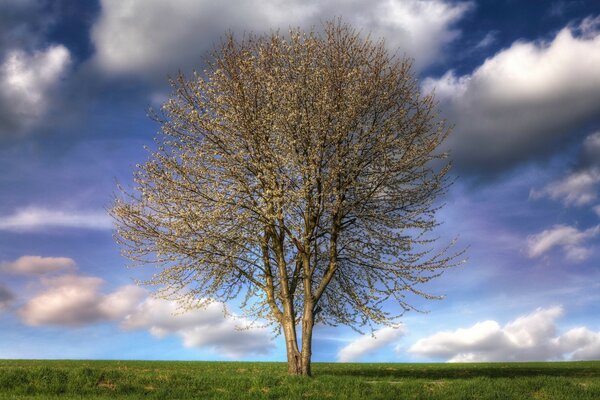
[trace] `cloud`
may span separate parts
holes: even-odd
[[[41,118],[45,115],[51,106],[51,99],[55,89],[64,76],[71,61],[70,53],[67,48],[62,45],[52,45],[43,50],[28,52],[21,50],[12,50],[8,52],[0,66],[0,133],[17,133],[31,128],[40,122]]]
[[[235,32],[251,31],[262,33],[278,27],[285,31],[290,26],[300,26],[307,28],[329,18],[341,16],[348,22],[376,36],[385,36],[392,50],[400,47],[403,52],[415,57],[419,66],[428,65],[439,58],[442,46],[456,38],[460,33],[451,27],[472,7],[471,3],[440,0],[378,0],[370,2],[339,2],[332,0],[286,0],[244,0],[240,1],[176,0],[166,3],[160,0],[101,0],[101,14],[92,29],[91,37],[96,49],[94,63],[105,72],[117,74],[172,74],[181,69],[200,66],[201,57],[216,44],[228,28]]]
[[[518,41],[488,59],[470,74],[457,77],[452,70],[437,79],[426,79],[423,83],[423,91],[428,92],[434,89],[441,108],[448,119],[457,125],[448,142],[459,167],[482,172],[507,168],[547,153],[555,141],[568,135],[584,124],[597,118],[600,111],[600,45],[600,18],[584,20],[579,26],[567,26],[556,35],[553,40],[532,42]]]
[[[483,50],[489,47],[495,43],[497,41],[498,31],[490,31],[475,45],[475,49]]]
[[[539,257],[544,254],[555,248],[560,248],[564,251],[567,258],[573,261],[582,261],[588,258],[593,251],[589,248],[584,246],[585,242],[597,236],[600,232],[600,225],[581,231],[574,227],[563,225],[554,225],[551,229],[545,230],[537,234],[531,235],[527,238],[528,246],[528,256],[532,258]]]
[[[587,136],[583,144],[583,164],[587,166],[600,166],[600,130]]]
[[[110,295],[104,295],[100,290],[105,281],[96,277],[73,275],[63,275],[56,277],[41,279],[43,290],[27,301],[25,305],[19,309],[18,314],[26,324],[34,326],[49,325],[76,327],[107,320],[124,317],[146,294],[144,289],[131,285],[122,287]]]
[[[12,262],[0,262],[0,272],[4,272],[16,274],[33,275],[37,275],[74,268],[76,264],[74,260],[64,257],[52,257],[30,256],[23,256]]]
[[[108,215],[104,212],[86,212],[55,210],[34,207],[27,207],[29,208],[18,209],[11,215],[0,216],[0,231],[25,232],[46,230],[52,228],[76,228],[87,229],[108,230],[112,229],[112,221]]]
[[[1,284],[0,285],[0,311],[1,311],[7,308],[14,299],[14,294],[5,286]]]
[[[173,335],[181,339],[185,347],[202,347],[231,358],[235,358],[246,355],[256,355],[267,354],[273,347],[268,329],[252,327],[248,320],[234,316],[224,316],[223,311],[223,304],[218,302],[211,303],[206,309],[196,309],[182,313],[175,302],[148,297],[148,291],[135,285],[123,286],[108,294],[101,291],[105,281],[97,277],[68,274],[63,276],[41,278],[42,289],[24,304],[17,312],[25,324],[32,326],[46,326],[79,327],[100,322],[111,321],[119,323],[123,330],[146,330],[158,337]]]
[[[353,341],[339,351],[337,356],[339,362],[348,362],[360,359],[361,357],[379,349],[395,341],[405,334],[405,328],[402,326],[397,326],[395,327],[386,327],[373,332],[373,335],[364,335]]]
[[[579,206],[591,204],[597,200],[598,186],[600,182],[600,169],[596,168],[591,168],[575,172],[557,181],[550,183],[540,190],[532,190],[530,194],[531,198],[536,199],[548,197],[554,200],[561,200],[567,206],[574,205]]]
[[[561,335],[557,335],[557,327],[555,321],[564,313],[562,307],[554,307],[546,309],[539,308],[533,313],[519,317],[502,327],[495,321],[491,320],[479,322],[468,328],[463,328],[452,331],[440,332],[419,340],[409,349],[411,353],[430,357],[446,359],[450,362],[526,361],[549,360],[590,360],[600,358],[600,332],[594,332],[584,327],[574,328]]]
[[[115,291],[102,297],[98,304],[98,311],[107,319],[116,320],[120,320],[124,318],[129,314],[134,311],[139,304],[146,298],[148,294],[146,290],[136,285],[127,285],[119,288]]]
[[[180,338],[186,347],[202,347],[209,348],[214,352],[232,358],[236,358],[246,355],[260,355],[269,353],[273,349],[273,344],[270,340],[270,331],[265,328],[250,327],[250,322],[242,318],[223,315],[223,303],[213,302],[204,309],[191,310],[184,313],[179,312],[176,303],[160,299],[148,298],[121,322],[121,326],[127,330],[149,330],[152,335],[159,337],[164,337],[168,335],[174,335]]]
[[[54,18],[48,10],[44,10],[44,5],[42,1],[34,0],[4,0],[0,2],[0,53],[5,49],[22,48],[30,48],[42,42],[40,33],[46,30],[49,25],[53,22]]]
[[[536,199],[548,197],[554,200],[561,200],[565,206],[580,206],[589,205],[597,200],[598,192],[598,188],[600,181],[600,132],[596,132],[587,136],[584,141],[578,163],[578,168],[566,176],[556,181],[550,183],[539,190],[532,189],[529,197]]]

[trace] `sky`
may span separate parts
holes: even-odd
[[[148,109],[158,107],[169,97],[168,76],[201,68],[205,56],[227,31],[261,33],[293,26],[307,28],[338,15],[371,36],[384,38],[390,51],[411,58],[423,93],[434,91],[440,113],[455,129],[445,145],[452,153],[454,184],[444,198],[445,206],[438,212],[440,241],[457,237],[468,260],[423,288],[445,298],[439,301],[414,300],[414,305],[425,312],[408,312],[398,325],[359,333],[346,327],[315,327],[313,354],[314,361],[399,362],[438,362],[600,359],[600,2],[574,1],[328,0],[168,0],[110,0],[88,1],[0,0],[0,358],[152,359],[285,361],[285,345],[272,329],[249,324],[233,301],[225,317],[220,304],[182,314],[174,303],[152,297],[152,288],[137,286],[135,282],[153,273],[152,267],[129,268],[113,239],[112,222],[107,213],[118,182],[131,183],[133,166],[144,161],[160,127],[147,117]]]

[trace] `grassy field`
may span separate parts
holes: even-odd
[[[314,377],[309,379],[286,376],[286,365],[279,363],[110,361],[34,361],[0,360],[0,399],[112,399],[116,398],[173,399],[517,399],[600,400],[600,362],[550,363],[429,364],[346,364],[314,363]]]

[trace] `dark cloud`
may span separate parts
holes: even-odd
[[[18,48],[21,49],[30,49],[36,47],[43,40],[42,35],[54,21],[53,16],[43,12],[44,6],[42,1],[34,0],[3,0],[0,4],[0,58],[6,50]]]
[[[14,298],[14,294],[5,286],[1,284],[0,285],[0,311],[1,311],[9,306],[8,305],[12,302]]]
[[[109,74],[164,76],[177,70],[200,66],[201,57],[214,46],[228,29],[236,32],[251,31],[262,33],[277,28],[286,30],[291,26],[312,27],[329,18],[340,16],[366,33],[370,32],[376,37],[384,37],[391,48],[415,57],[418,67],[437,62],[442,55],[442,46],[457,38],[460,32],[452,26],[473,7],[468,2],[400,0],[363,2],[337,2],[332,0],[286,1],[269,0],[265,1],[250,0],[232,1],[177,1],[166,3],[159,0],[149,0],[144,2],[122,1],[101,1],[101,14],[92,29],[92,40],[96,49],[94,64]]]
[[[533,42],[517,41],[511,46],[490,57],[470,74],[457,77],[451,70],[439,79],[428,79],[423,83],[424,92],[434,90],[446,117],[456,125],[448,144],[458,167],[467,174],[483,174],[505,170],[556,151],[559,145],[588,124],[597,122],[600,111],[600,48],[600,18],[586,18],[578,27],[566,26],[549,42]]]

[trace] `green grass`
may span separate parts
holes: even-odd
[[[349,364],[315,363],[313,368],[314,378],[287,377],[285,363],[112,361],[34,361],[0,360],[0,399],[109,399],[120,398],[141,399],[417,399],[517,399],[600,400],[600,362],[448,364]]]

